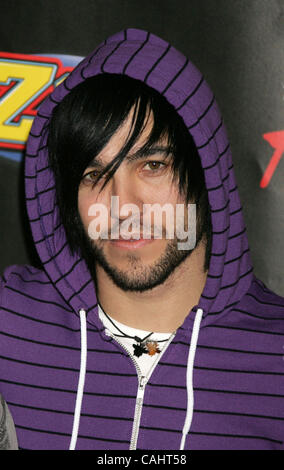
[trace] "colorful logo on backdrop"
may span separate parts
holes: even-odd
[[[52,92],[55,87],[64,80],[73,69],[83,58],[79,56],[49,54],[31,55],[0,52],[0,146],[1,156],[20,161],[22,157],[26,142],[35,116],[38,108],[47,95]],[[264,134],[263,138],[269,142],[273,151],[260,183],[261,188],[268,186],[284,152],[284,131],[277,131]]]
[[[32,55],[0,52],[0,144],[1,156],[20,161],[22,157],[26,142],[35,116],[38,108],[47,95],[53,91],[55,87],[65,79],[73,69],[84,57],[48,54]]]

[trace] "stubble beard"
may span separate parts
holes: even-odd
[[[126,255],[128,265],[126,269],[121,269],[115,266],[108,260],[104,250],[104,244],[110,241],[95,241],[90,239],[84,230],[81,250],[85,259],[92,277],[96,284],[97,276],[97,266],[101,266],[113,282],[117,286],[124,291],[140,292],[144,292],[153,288],[165,282],[168,278],[181,263],[186,260],[197,247],[202,238],[202,234],[197,229],[196,238],[196,243],[194,249],[190,250],[180,250],[178,247],[179,240],[175,237],[174,239],[168,241],[163,252],[155,262],[146,265],[138,254],[128,253]]]

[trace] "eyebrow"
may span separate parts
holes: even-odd
[[[170,155],[172,151],[171,147],[161,146],[154,146],[147,149],[143,149],[143,147],[135,152],[136,153],[131,153],[126,156],[125,159],[128,163],[154,155],[158,154],[163,155],[164,158],[166,158]],[[91,167],[102,169],[106,166],[101,160],[101,159],[96,157],[92,159],[92,161],[88,164],[88,168]]]

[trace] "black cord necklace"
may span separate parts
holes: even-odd
[[[159,348],[158,347],[158,342],[161,342],[168,341],[169,338],[162,340],[157,341],[149,340],[147,339],[155,332],[152,332],[148,334],[143,338],[137,337],[139,336],[134,336],[126,335],[113,321],[100,306],[101,309],[105,315],[108,319],[119,332],[123,334],[120,335],[116,334],[114,335],[118,337],[123,337],[133,339],[135,340],[137,344],[133,344],[134,351],[134,355],[138,357],[145,353],[151,356],[155,354],[155,353],[159,353],[161,352]]]

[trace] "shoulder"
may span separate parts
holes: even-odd
[[[258,305],[264,313],[269,314],[273,312],[277,312],[281,316],[284,318],[284,297],[274,292],[264,284],[264,282],[254,276],[252,283],[246,295],[246,299],[248,302],[249,298],[252,305]]]
[[[262,328],[269,328],[270,331],[284,335],[284,298],[273,291],[265,285],[263,281],[254,276],[252,283],[246,294],[234,310],[244,314],[251,324],[256,324]]]
[[[0,309],[12,310],[24,312],[25,311],[32,311],[33,307],[43,313],[42,309],[46,309],[59,307],[62,311],[70,311],[70,307],[65,301],[59,291],[50,279],[44,270],[28,265],[11,265],[5,269],[0,280]]]
[[[10,265],[5,269],[3,273],[0,277],[0,298],[3,298],[3,293],[5,289],[15,290],[18,289],[23,292],[28,291],[30,287],[34,290],[40,287],[46,286],[51,284],[45,272],[42,270],[29,265]]]
[[[45,280],[45,284],[50,282],[44,270],[26,264],[20,265],[14,264],[16,265],[11,265],[4,269],[2,276],[0,278],[2,284],[0,284],[4,286],[7,284],[19,282],[37,282],[39,283]]]

